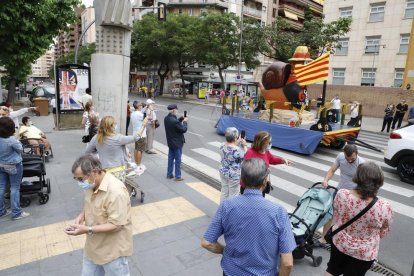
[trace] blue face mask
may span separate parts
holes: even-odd
[[[93,188],[95,186],[92,184],[88,182],[90,181],[86,180],[82,180],[84,181],[79,181],[77,182],[78,186],[84,190],[88,190]]]

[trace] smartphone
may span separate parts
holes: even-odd
[[[184,117],[187,117],[187,111],[184,111]]]
[[[241,139],[245,139],[246,134],[245,130],[242,130],[240,136]]]

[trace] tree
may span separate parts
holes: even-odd
[[[131,65],[141,68],[147,68],[153,65],[157,65],[157,73],[160,79],[160,94],[162,95],[164,87],[164,82],[165,78],[170,71],[170,67],[174,59],[170,50],[169,45],[166,40],[167,35],[166,28],[167,22],[162,22],[158,21],[154,14],[147,14],[142,20],[135,22],[132,34],[131,51]]]
[[[74,8],[79,4],[79,0],[39,0],[35,1],[31,0],[8,0],[0,2],[0,43],[1,47],[0,56],[0,62],[7,70],[9,80],[9,85],[8,102],[13,102],[15,95],[15,86],[17,82],[25,81],[26,76],[30,73],[31,63],[41,56],[51,44],[55,36],[62,30],[67,29],[69,23],[73,23],[76,19]]]
[[[237,16],[232,13],[226,13],[222,14],[216,13],[209,13],[202,15],[203,40],[200,46],[204,53],[204,62],[216,67],[218,71],[223,88],[224,86],[223,70],[227,68],[238,64],[238,56],[240,39],[239,34],[239,20]]]
[[[173,14],[167,19],[166,32],[166,41],[169,46],[169,50],[178,65],[179,72],[182,82],[182,87],[185,88],[184,70],[188,67],[200,61],[202,52],[199,47],[200,43],[201,21],[198,17],[193,17],[186,14]],[[183,89],[183,98],[186,98],[186,89]]]
[[[313,16],[312,12],[308,10],[305,10],[305,18],[303,24],[303,28],[299,31],[294,31],[289,22],[282,18],[278,17],[275,22],[274,26],[265,26],[264,34],[266,45],[261,49],[261,53],[268,57],[270,57],[281,61],[288,62],[288,59],[291,58],[297,46],[303,45],[308,47],[312,58],[315,58],[321,54],[324,48],[329,48],[332,52],[336,48],[341,46],[338,43],[339,39],[345,35],[350,30],[350,26],[352,22],[352,18],[339,18],[338,20],[328,23],[324,23],[322,18]]]
[[[95,47],[95,43],[92,43],[87,45],[81,46],[79,47],[78,56],[78,64],[82,64],[86,63],[86,64],[90,65],[91,61],[91,55],[96,52]],[[56,65],[67,64],[73,64],[74,60],[75,52],[73,51],[62,57],[56,60],[55,63]],[[53,67],[52,67],[48,70],[48,74],[51,79],[55,79],[55,72]]]

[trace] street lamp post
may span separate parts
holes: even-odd
[[[241,81],[241,60],[242,50],[243,32],[243,14],[244,0],[241,0],[241,11],[240,32],[240,37],[239,54],[239,58],[238,71],[238,75]]]
[[[379,55],[379,47],[381,47],[385,48],[387,46],[384,44],[378,44],[374,45],[375,49],[374,47],[373,59],[371,71],[370,80],[370,86],[374,86],[373,79],[374,70],[375,60],[375,56],[378,52]]]

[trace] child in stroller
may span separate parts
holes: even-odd
[[[315,267],[318,267],[322,261],[322,256],[313,256],[313,248],[315,247],[313,237],[316,230],[320,228],[328,221],[332,218],[331,207],[333,200],[333,195],[328,189],[337,189],[329,185],[326,190],[324,187],[315,187],[322,184],[320,181],[311,186],[302,196],[297,203],[297,208],[289,216],[297,246],[293,253],[293,257],[296,259],[301,259],[307,256],[311,258]]]

